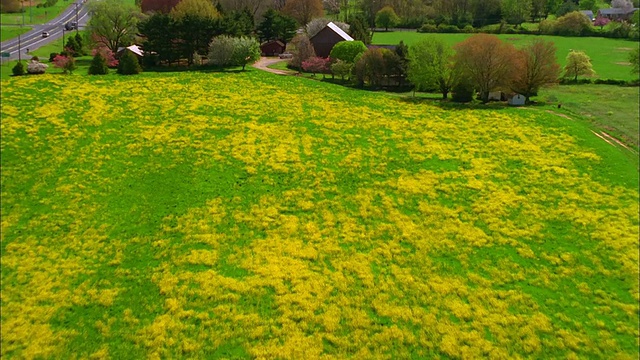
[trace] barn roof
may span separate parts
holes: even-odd
[[[332,22],[330,22],[325,26],[328,27],[341,37],[346,41],[353,41],[354,39],[345,32],[339,27]]]
[[[260,46],[263,46],[275,43],[281,46],[285,46],[285,44],[279,40],[271,40],[263,42]]]
[[[117,50],[118,53],[125,50],[126,49],[130,50],[130,51],[139,56],[143,56],[143,50],[139,47],[136,45],[131,45],[131,46],[124,48],[122,47]]]

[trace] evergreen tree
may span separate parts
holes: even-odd
[[[88,70],[88,74],[91,75],[103,75],[108,74],[109,69],[108,68],[106,59],[102,55],[100,52],[96,52],[95,56],[94,56],[90,66]]]
[[[350,23],[350,35],[356,40],[362,41],[365,44],[371,44],[371,35],[365,26],[366,22],[360,17],[354,17]]]
[[[24,65],[22,61],[19,61],[12,69],[13,75],[16,76],[20,76],[25,74],[25,69]]]
[[[123,75],[132,75],[140,73],[142,70],[139,63],[136,55],[132,51],[125,50],[123,55],[121,57],[118,66],[117,73]]]

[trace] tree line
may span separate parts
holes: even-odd
[[[328,60],[316,57],[310,44],[303,34],[298,36],[291,42],[296,46],[291,65],[307,72],[329,74],[351,82],[360,87],[366,86],[377,87],[402,85],[405,78],[413,85],[414,91],[440,92],[445,100],[452,92],[454,101],[469,102],[477,91],[482,102],[488,102],[492,91],[523,94],[528,102],[543,87],[558,83],[561,77],[576,82],[579,76],[594,76],[594,72],[589,58],[584,52],[570,51],[563,70],[557,62],[554,42],[537,39],[519,49],[491,34],[477,34],[451,48],[438,38],[427,36],[421,41],[409,47],[401,43],[391,49],[380,47],[368,47],[359,41],[343,41],[335,45]],[[637,62],[637,51],[632,54],[632,61]],[[637,73],[637,64],[632,71]]]

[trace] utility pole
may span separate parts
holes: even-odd
[[[25,2],[21,1],[21,5],[22,21],[22,26],[26,25],[25,24],[25,18],[24,3]]]
[[[33,16],[32,12],[33,4],[33,0],[30,0],[30,24],[33,24]]]
[[[19,49],[18,47],[19,62],[21,62],[21,37],[22,36],[18,35],[18,43]]]
[[[64,46],[65,46],[64,40],[65,36],[65,29],[63,26],[62,32],[63,36],[62,37],[62,51],[64,52],[65,50]]]
[[[75,5],[75,10],[76,14],[75,12],[76,18],[76,24],[75,29],[76,27],[76,32],[77,34],[79,30],[78,17],[78,2],[76,2]]]

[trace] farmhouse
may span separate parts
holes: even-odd
[[[353,41],[354,39],[332,22],[329,22],[326,26],[310,39],[310,41],[314,48],[316,55],[319,57],[327,58],[335,44],[341,41]]]
[[[260,45],[261,54],[264,56],[276,56],[284,52],[285,50],[285,44],[282,42],[278,40],[271,40],[266,42],[265,42]]]
[[[598,16],[607,18],[611,20],[624,21],[630,20],[633,15],[638,9],[638,8],[629,9],[629,10],[618,8],[609,8],[603,9],[598,10]]]

